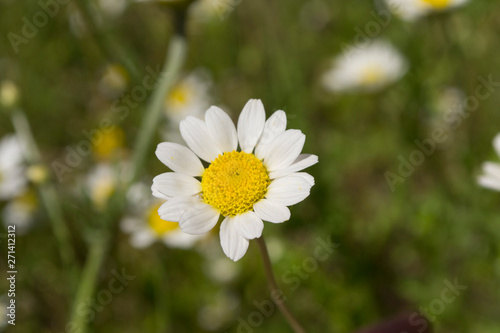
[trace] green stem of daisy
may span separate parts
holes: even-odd
[[[74,250],[70,241],[70,234],[63,218],[62,210],[58,200],[56,191],[53,185],[49,182],[45,181],[38,185],[39,194],[43,205],[47,213],[54,233],[58,243],[58,248],[61,259],[66,268],[70,270],[72,274],[76,275],[76,263]],[[34,138],[28,121],[22,110],[18,109],[12,111],[12,122],[18,136],[24,145],[26,158],[30,164],[35,165],[41,164],[41,155]]]
[[[147,156],[151,154],[151,146],[161,114],[164,99],[168,92],[177,80],[185,60],[187,45],[185,37],[180,34],[176,34],[171,38],[168,52],[165,61],[163,69],[160,75],[159,83],[153,94],[146,111],[139,131],[132,161],[132,168],[129,181],[129,185],[138,178],[140,171],[144,164]]]
[[[263,236],[261,236],[257,241],[262,256],[266,277],[271,294],[278,293],[280,290],[276,282],[273,271],[269,255]],[[296,319],[292,314],[283,301],[276,302],[279,309],[295,333],[305,333],[305,330],[301,326]]]
[[[95,291],[97,284],[97,277],[105,258],[106,250],[107,252],[108,237],[101,235],[96,235],[90,244],[90,250],[83,269],[78,286],[77,292],[74,301],[70,321],[74,330],[83,333],[87,331],[88,320],[85,317],[85,313],[80,313],[79,309],[84,305]]]

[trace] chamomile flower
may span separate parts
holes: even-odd
[[[180,122],[180,132],[188,147],[169,142],[159,143],[156,153],[157,158],[173,171],[162,174],[154,178],[152,188],[153,195],[166,201],[158,210],[160,217],[165,220],[178,222],[183,231],[190,234],[204,234],[216,226],[221,215],[223,220],[220,226],[220,241],[224,252],[232,261],[237,261],[246,253],[250,240],[261,236],[264,226],[263,221],[282,223],[290,218],[289,206],[299,203],[309,195],[315,179],[310,175],[300,171],[318,162],[317,155],[301,154],[306,136],[299,130],[286,130],[286,114],[282,111],[277,111],[266,121],[264,106],[260,100],[250,100],[243,109],[236,127],[228,115],[218,107],[213,106],[206,111],[204,120],[191,116]],[[208,163],[206,169],[200,159]]]
[[[202,118],[204,111],[210,106],[211,100],[209,91],[211,86],[211,82],[207,75],[203,70],[199,69],[194,71],[179,81],[171,90],[167,95],[164,102],[164,106],[165,114],[168,120],[173,126],[177,127],[180,121],[189,116],[193,116]]]
[[[479,176],[477,180],[479,185],[486,188],[498,191],[500,191],[500,163],[490,162],[486,162],[482,164],[483,174]],[[497,134],[493,141],[493,146],[498,156],[500,156],[500,134]]]
[[[163,201],[150,197],[149,190],[144,184],[139,183],[132,186],[128,194],[129,205],[133,208],[133,212],[125,217],[120,224],[122,230],[131,235],[130,242],[132,246],[139,249],[148,247],[156,241],[162,241],[167,247],[186,249],[191,247],[203,236],[186,234],[179,227],[178,223],[162,220],[158,214],[158,209],[161,205]]]
[[[122,128],[118,126],[113,126],[105,131],[101,131],[99,139],[92,143],[93,151],[95,157],[99,160],[109,160],[116,156],[125,146],[125,134]]]
[[[440,12],[449,10],[460,6],[469,1],[467,0],[385,0],[391,12],[399,16],[405,20],[412,21],[426,15],[436,12]]]
[[[3,209],[1,214],[3,222],[5,226],[12,225],[16,225],[16,232],[19,234],[25,234],[30,228],[35,220],[36,214],[38,210],[38,200],[35,191],[31,189],[25,191],[7,203]]]
[[[98,86],[100,91],[106,96],[111,99],[115,99],[121,94],[125,91],[129,82],[129,77],[128,73],[124,67],[118,64],[108,64],[104,70]]]
[[[407,71],[407,65],[405,60],[395,48],[390,44],[384,41],[375,41],[368,44],[361,44],[352,46],[345,50],[344,54],[334,59],[331,67],[323,76],[322,81],[326,89],[333,91],[351,91],[355,90],[368,91],[374,91],[379,90],[396,81],[402,77]]]
[[[23,161],[23,153],[21,143],[15,135],[7,135],[0,142],[0,200],[8,200],[16,197],[25,191],[27,184],[27,178],[25,174],[25,169]]]

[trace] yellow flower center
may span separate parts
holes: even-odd
[[[115,182],[112,180],[108,180],[110,181],[105,181],[101,182],[91,190],[91,198],[95,205],[100,209],[104,209],[106,205],[108,200],[114,192],[115,190]]]
[[[148,223],[152,230],[154,230],[158,235],[162,235],[168,232],[178,229],[178,223],[174,222],[166,221],[162,219],[161,218],[158,213],[158,208],[160,207],[160,203],[151,207],[148,214]]]
[[[369,66],[363,71],[361,81],[363,84],[368,85],[374,84],[378,82],[384,77],[384,73],[383,72],[379,67],[375,66]]]
[[[201,182],[202,186],[203,200],[208,204],[219,210],[222,215],[227,216],[234,216],[248,211],[252,209],[254,204],[265,196],[270,180],[266,169],[260,160],[252,154],[234,151],[232,152],[227,152],[217,157],[204,172]]]
[[[430,5],[435,9],[443,9],[448,7],[450,3],[450,0],[421,0],[424,2]]]
[[[107,132],[103,132],[102,139],[93,146],[94,152],[97,158],[105,158],[109,157],[118,149],[124,146],[125,136],[123,131],[120,127],[115,126],[111,130]]]
[[[189,100],[189,97],[191,93],[191,89],[185,84],[179,84],[173,88],[169,94],[166,99],[166,102],[167,106],[173,107],[177,107],[185,105]]]

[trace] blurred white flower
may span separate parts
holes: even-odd
[[[192,5],[190,14],[194,20],[207,21],[216,18],[223,20],[231,14],[234,10],[243,0],[198,0]]]
[[[264,106],[260,100],[250,99],[239,116],[237,128],[229,116],[220,108],[213,106],[205,113],[205,120],[193,117],[188,117],[180,123],[180,131],[189,148],[175,143],[167,142],[159,143],[156,153],[161,162],[174,171],[164,173],[154,178],[152,189],[153,195],[167,201],[158,209],[162,219],[178,222],[183,231],[192,234],[203,234],[213,229],[222,215],[224,219],[220,226],[220,239],[222,248],[225,254],[234,261],[238,260],[246,253],[250,240],[261,236],[264,226],[263,221],[274,223],[282,223],[288,220],[291,214],[288,207],[303,201],[309,194],[315,179],[310,175],[300,171],[318,162],[318,156],[307,154],[301,154],[305,141],[305,135],[299,130],[286,130],[287,121],[285,111],[277,111],[266,121]],[[205,169],[200,158],[210,165]],[[239,144],[241,151],[236,151]]]
[[[96,165],[89,173],[86,180],[86,186],[87,192],[92,202],[96,207],[96,208],[101,210],[105,209],[109,199],[116,189],[118,184],[118,181],[116,171],[112,166],[106,163],[102,163]]]
[[[16,232],[20,235],[25,234],[33,224],[38,207],[38,202],[36,194],[33,190],[26,190],[26,191],[7,203],[2,212],[2,219],[5,226],[12,225],[16,225]]]
[[[211,82],[208,74],[203,69],[199,69],[194,71],[182,79],[173,87],[165,98],[164,107],[166,117],[173,126],[178,127],[180,121],[189,116],[194,116],[199,118],[203,118],[204,112],[210,105],[212,101],[209,91],[211,86]]]
[[[108,17],[117,17],[121,15],[124,11],[129,3],[129,1],[127,0],[98,0],[97,3],[100,10]]]
[[[15,135],[7,135],[0,142],[0,200],[9,200],[19,195],[26,190],[27,183],[27,178],[25,174],[25,169],[23,161],[23,151],[21,143]]]
[[[190,248],[204,236],[185,234],[179,227],[178,223],[166,221],[162,220],[158,214],[158,209],[161,205],[162,201],[151,197],[149,187],[141,183],[137,183],[130,188],[128,195],[128,200],[129,206],[132,212],[128,215],[124,217],[120,224],[122,231],[130,234],[130,242],[133,247],[138,248],[146,248],[156,241],[161,241],[169,247],[185,249]]]
[[[390,11],[395,14],[406,20],[411,21],[434,12],[439,12],[448,10],[463,5],[470,0],[385,0]]]
[[[477,180],[479,185],[486,188],[498,191],[500,191],[500,163],[489,162],[485,162],[482,166],[483,174],[479,176]],[[497,134],[493,141],[493,146],[498,156],[500,156],[500,134]]]
[[[126,70],[121,65],[114,63],[107,65],[101,78],[98,86],[100,91],[109,98],[113,99],[118,97],[120,94],[124,92],[127,87],[129,80],[129,76]]]
[[[331,67],[322,77],[322,82],[326,89],[333,91],[374,91],[379,90],[400,79],[407,72],[407,64],[405,60],[397,50],[390,43],[383,41],[374,41],[367,44],[361,44],[352,46],[345,50],[343,55],[339,56],[333,60]]]

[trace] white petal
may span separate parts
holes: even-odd
[[[286,168],[296,160],[303,148],[305,141],[305,135],[299,130],[288,130],[275,138],[268,146],[265,153],[264,162],[269,172],[280,170]]]
[[[200,201],[196,204],[184,212],[179,222],[180,228],[185,232],[193,235],[197,235],[205,233],[209,231],[217,224],[219,216],[219,212],[211,206],[204,203]]]
[[[238,138],[241,150],[247,153],[251,153],[258,141],[263,131],[265,123],[265,111],[261,100],[255,99],[251,99],[245,105],[239,117],[237,126]]]
[[[173,222],[179,222],[181,218],[185,211],[194,205],[194,197],[175,197],[177,198],[172,198],[167,201],[160,206],[158,210],[158,214],[163,220]]]
[[[500,156],[500,134],[497,134],[494,139],[493,142],[493,146],[498,156]]]
[[[153,192],[158,192],[165,196],[170,197],[192,196],[198,193],[202,190],[200,182],[196,179],[190,176],[184,174],[173,172],[168,172],[156,176],[153,180],[153,184],[152,188]]]
[[[179,127],[182,137],[190,149],[202,159],[208,162],[213,161],[222,151],[218,147],[213,137],[209,133],[204,121],[193,116],[189,116],[181,122]]]
[[[205,117],[206,125],[209,133],[214,139],[217,145],[222,152],[230,152],[237,149],[238,139],[236,129],[233,122],[229,116],[221,109],[215,106],[213,106],[206,112]]]
[[[236,215],[233,220],[234,225],[235,229],[239,234],[247,239],[252,239],[260,237],[262,233],[264,226],[263,222],[253,211],[249,211],[243,214]]]
[[[489,176],[479,176],[477,180],[479,185],[486,188],[493,189],[493,190],[500,191],[500,179]]]
[[[287,176],[273,180],[268,188],[268,191],[265,197],[269,199],[285,205],[290,206],[295,204],[305,199],[309,195],[311,186],[303,177],[297,176],[293,175]]]
[[[500,180],[500,164],[491,162],[486,162],[482,164],[483,171],[485,174]]]
[[[157,189],[155,184],[153,182],[153,185],[151,187],[152,195],[157,198],[165,200],[169,200],[173,197],[169,196],[168,196],[162,193]]]
[[[297,176],[299,176],[303,178],[308,182],[311,187],[315,185],[315,182],[314,177],[307,173],[303,172],[297,172],[292,174],[292,175]]]
[[[159,143],[157,147],[156,154],[159,160],[173,171],[189,175],[190,176],[200,176],[204,173],[204,168],[198,157],[188,148],[179,144],[170,142]]]
[[[269,173],[269,177],[272,179],[278,178],[304,169],[317,163],[318,163],[318,158],[316,155],[306,154],[300,154],[296,160],[292,164],[287,167],[283,169],[272,172]]]
[[[278,110],[269,117],[265,124],[263,132],[255,149],[255,154],[259,159],[263,159],[265,155],[265,151],[268,145],[273,139],[286,130],[287,120],[285,112],[281,110]]]
[[[284,205],[272,200],[268,199],[263,199],[254,204],[253,208],[255,212],[262,220],[274,223],[281,223],[290,219],[291,214],[289,209]]]
[[[191,235],[186,233],[181,230],[175,230],[165,234],[162,239],[165,244],[170,247],[183,249],[187,249],[192,247],[195,243],[203,237],[199,235]]]
[[[137,232],[132,235],[131,234],[130,242],[133,247],[141,249],[149,246],[154,242],[156,238],[155,234],[152,231],[145,229],[142,230]]]
[[[236,261],[242,258],[248,249],[249,241],[238,233],[235,229],[234,224],[234,220],[230,217],[226,217],[221,224],[220,229],[220,239],[222,248],[224,252],[231,260]]]

